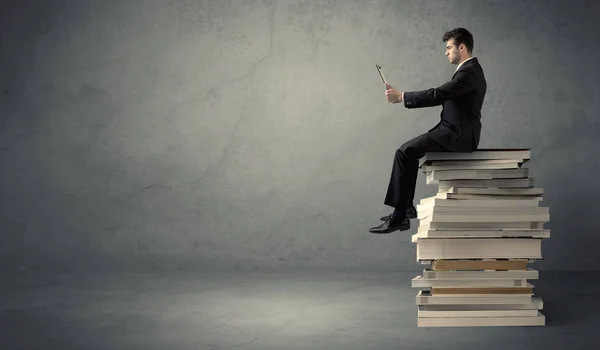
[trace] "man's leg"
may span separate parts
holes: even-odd
[[[425,133],[405,143],[396,151],[389,183],[385,199],[384,204],[392,207],[395,209],[391,220],[387,221],[378,228],[373,228],[370,232],[379,233],[388,233],[386,232],[374,232],[377,231],[390,231],[389,225],[393,226],[406,219],[406,209],[411,203],[414,194],[418,172],[418,165],[419,161],[427,152],[450,151],[429,138],[427,134]]]

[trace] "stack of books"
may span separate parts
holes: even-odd
[[[418,310],[417,327],[497,326],[545,326],[545,317],[541,312],[544,302],[533,293],[534,285],[527,280],[538,280],[539,272],[527,265],[542,259],[542,240],[550,237],[550,229],[544,229],[544,224],[550,220],[549,208],[539,205],[543,198],[543,189],[534,186],[534,179],[529,177],[529,169],[521,166],[531,158],[530,149],[480,149],[471,153],[435,152],[426,154],[420,167],[427,177],[426,184],[437,184],[438,190],[435,196],[422,199],[417,206],[418,230],[412,237],[412,242],[417,243],[416,253],[418,262],[429,266],[419,275],[412,279],[412,287],[420,289],[416,298]]]

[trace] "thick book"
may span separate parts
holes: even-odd
[[[529,262],[529,259],[475,259],[453,260],[439,259],[431,262],[430,269],[435,272],[446,271],[450,272],[457,271],[486,271],[490,270],[495,271],[525,271]]]
[[[506,287],[497,287],[493,286],[487,287],[434,287],[430,288],[432,296],[441,295],[469,295],[473,294],[477,295],[486,294],[491,294],[495,295],[502,294],[523,294],[532,295],[534,287],[530,282],[526,286]]]
[[[424,218],[433,214],[452,214],[458,217],[463,216],[476,216],[487,215],[491,217],[502,215],[513,215],[517,216],[522,215],[527,215],[550,214],[549,207],[514,206],[425,206],[417,205],[417,214],[419,219]],[[510,220],[513,221],[524,221],[522,220]]]
[[[518,229],[516,230],[512,229],[498,230],[425,230],[419,227],[417,232],[411,236],[411,242],[416,243],[418,239],[433,238],[550,238],[550,229],[535,230],[531,229],[527,230]]]
[[[416,249],[417,261],[424,260],[453,259],[529,259],[543,259],[541,249],[542,239],[534,238],[460,238],[443,239],[418,239]]]
[[[483,279],[539,279],[539,271],[534,269],[529,268],[522,270],[508,270],[504,271],[488,270],[462,271],[438,271],[430,269],[423,269],[422,274],[423,278],[429,280],[452,280],[456,279],[461,280],[472,279],[476,280]]]
[[[426,219],[419,221],[419,230],[458,230],[469,231],[476,230],[523,229],[543,229],[544,224],[548,221],[535,221],[513,222],[472,222],[474,221],[466,222],[433,222]]]
[[[434,295],[429,291],[420,290],[415,299],[415,305],[467,305],[482,304],[487,305],[508,304],[512,305],[519,304],[530,304],[532,300],[532,294],[446,294]]]
[[[479,179],[451,180],[442,180],[438,181],[438,191],[447,191],[453,187],[483,188],[522,188],[534,188],[535,179],[530,177],[531,178],[507,179],[485,179],[477,180]]]
[[[480,180],[503,179],[516,179],[527,178],[529,175],[529,168],[520,168],[518,169],[501,169],[485,170],[481,169],[479,170],[436,170],[426,173],[426,184],[435,184],[442,180]]]
[[[417,327],[484,327],[489,326],[493,327],[504,326],[512,326],[516,327],[531,326],[545,326],[545,317],[539,310],[535,316],[512,316],[492,317],[488,316],[472,317],[417,317]]]
[[[471,194],[484,195],[507,196],[542,196],[544,192],[543,188],[476,188],[465,186],[454,186],[449,188],[442,193],[455,194]]]
[[[424,223],[485,223],[490,222],[494,223],[505,222],[523,222],[528,221],[537,222],[542,221],[546,222],[550,221],[549,207],[527,208],[516,208],[522,211],[513,210],[508,213],[509,208],[503,209],[507,212],[496,209],[496,211],[485,208],[468,212],[468,208],[435,207],[429,210],[417,213],[417,218]]]
[[[421,275],[414,277],[411,281],[411,288],[448,288],[452,287],[459,288],[490,287],[518,287],[527,286],[527,279],[525,278],[516,279],[498,278],[449,278],[445,279],[439,278],[427,278]]]
[[[466,199],[479,200],[500,200],[504,199],[517,200],[529,200],[533,199],[541,202],[544,198],[540,195],[505,195],[483,194],[474,194],[456,193],[458,194],[444,192],[440,192],[435,195],[436,198],[447,199],[462,200]],[[494,190],[492,189],[486,189],[482,188],[481,190]]]
[[[542,310],[544,305],[541,297],[531,297],[530,302],[521,304],[439,304],[432,304],[418,305],[418,310],[427,311],[447,312],[456,311],[481,311],[504,310]]]
[[[442,162],[428,162],[424,163],[419,166],[422,172],[426,173],[437,170],[467,170],[490,169],[517,169],[521,167],[523,160],[499,160],[495,161],[458,161],[454,162],[450,161]]]
[[[527,160],[531,159],[531,149],[499,149],[479,149],[472,152],[428,152],[423,158],[423,162],[441,160],[489,160],[512,159],[522,159]]]
[[[521,208],[526,207],[538,207],[540,203],[539,197],[530,197],[525,200],[520,199],[506,198],[482,199],[470,199],[460,200],[449,198],[441,198],[437,196],[429,197],[421,199],[417,205],[417,210],[435,207],[501,207],[517,207]]]

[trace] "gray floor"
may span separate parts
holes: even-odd
[[[416,274],[403,272],[384,274],[332,273],[269,273],[265,272],[126,274],[52,275],[29,272],[0,272],[0,349],[195,349],[354,349],[512,349],[597,349],[600,320],[599,305],[600,273],[558,273],[541,271],[539,281],[534,281],[536,292],[545,302],[546,327],[416,328],[415,289],[410,288],[410,279]]]

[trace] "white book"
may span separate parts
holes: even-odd
[[[461,317],[528,317],[537,316],[539,311],[535,309],[520,309],[496,310],[452,310],[448,311],[434,310],[424,310],[424,306],[418,306],[418,317],[446,318]]]
[[[503,199],[512,200],[535,200],[540,202],[544,200],[542,196],[525,195],[491,195],[481,194],[463,194],[465,193],[456,194],[444,192],[440,192],[435,195],[436,198],[458,200],[465,200],[469,199],[474,200],[505,200]]]
[[[426,278],[420,275],[415,277],[411,281],[412,288],[433,288],[470,287],[523,287],[527,286],[527,279],[516,279],[496,278],[460,279],[456,278],[452,279]]]
[[[543,310],[543,300],[539,297],[531,297],[530,302],[519,304],[432,304],[418,305],[418,308],[425,311],[451,311],[484,310]]]
[[[550,229],[545,229],[537,230],[539,229],[519,230],[520,229],[489,230],[426,230],[421,227],[419,227],[416,233],[411,236],[411,241],[416,242],[421,238],[509,238],[515,237],[550,238]]]
[[[421,290],[418,293],[415,300],[416,305],[466,305],[483,304],[487,305],[496,304],[530,304],[532,300],[532,294],[445,294],[432,296],[430,292]]]
[[[429,269],[423,269],[422,276],[427,279],[432,280],[436,279],[445,280],[460,279],[458,280],[471,279],[539,279],[539,271],[534,269],[529,268],[526,270],[480,270],[450,271],[436,271]]]
[[[454,238],[450,239],[418,239],[416,249],[417,261],[424,260],[455,259],[542,259],[542,254],[541,247],[542,239],[532,238],[485,238],[481,239],[477,238]]]
[[[538,311],[536,316],[499,317],[417,317],[417,327],[480,327],[491,326],[495,327],[500,326],[545,326],[545,316]]]
[[[487,169],[516,169],[520,168],[520,162],[516,161],[512,162],[506,162],[502,161],[498,163],[484,164],[456,164],[434,165],[422,164],[420,167],[424,173],[426,173],[437,170],[464,170]]]
[[[531,153],[530,149],[479,149],[472,152],[429,152],[425,154],[423,161],[450,160],[489,160],[512,159],[531,159]]]
[[[527,199],[511,199],[510,197],[506,198],[492,199],[468,199],[460,200],[456,199],[440,198],[436,196],[421,199],[417,207],[417,211],[420,207],[424,209],[434,207],[486,207],[490,208],[495,207],[538,207],[541,201],[536,197],[527,197]]]
[[[442,180],[453,180],[472,179],[476,180],[495,179],[506,179],[527,178],[529,175],[529,168],[520,168],[518,169],[507,169],[475,170],[436,170],[426,173],[426,183],[428,184],[437,183]]]
[[[443,180],[439,181],[438,190],[441,191],[446,191],[453,187],[487,188],[531,188],[534,186],[535,178],[525,178],[523,179],[489,179],[479,180],[475,179],[467,180]]]
[[[492,214],[486,213],[480,214],[470,213],[472,214],[448,213],[438,213],[438,212],[418,214],[417,218],[425,223],[435,222],[442,223],[484,223],[491,222],[495,223],[504,222],[542,221],[546,222],[550,221],[550,216],[549,212],[531,213],[513,213],[503,214],[505,213]],[[542,207],[538,209],[550,209],[546,207]]]
[[[550,212],[550,207],[529,206],[486,206],[482,205],[462,206],[427,205],[426,206],[417,204],[416,210],[419,216],[416,218],[423,218],[435,214],[451,214],[459,216],[462,215],[472,215],[476,216],[485,215],[528,215],[549,214]]]
[[[483,159],[459,160],[461,159],[455,160],[450,159],[442,160],[437,160],[425,161],[424,158],[420,158],[421,165],[427,166],[428,165],[432,165],[436,166],[441,165],[441,166],[448,165],[475,165],[496,164],[500,164],[508,162],[512,162],[523,163],[527,161],[527,160],[517,158],[509,159]]]
[[[512,229],[543,229],[544,223],[548,221],[536,221],[514,222],[461,222],[457,223],[453,222],[433,222],[425,220],[419,220],[419,230],[460,230],[464,231],[481,230],[496,230],[503,229],[501,230]]]
[[[510,196],[515,195],[523,196],[527,195],[536,196],[540,196],[544,194],[543,188],[479,188],[475,188],[467,186],[454,186],[442,192],[453,194],[469,194],[492,195],[506,195]]]

